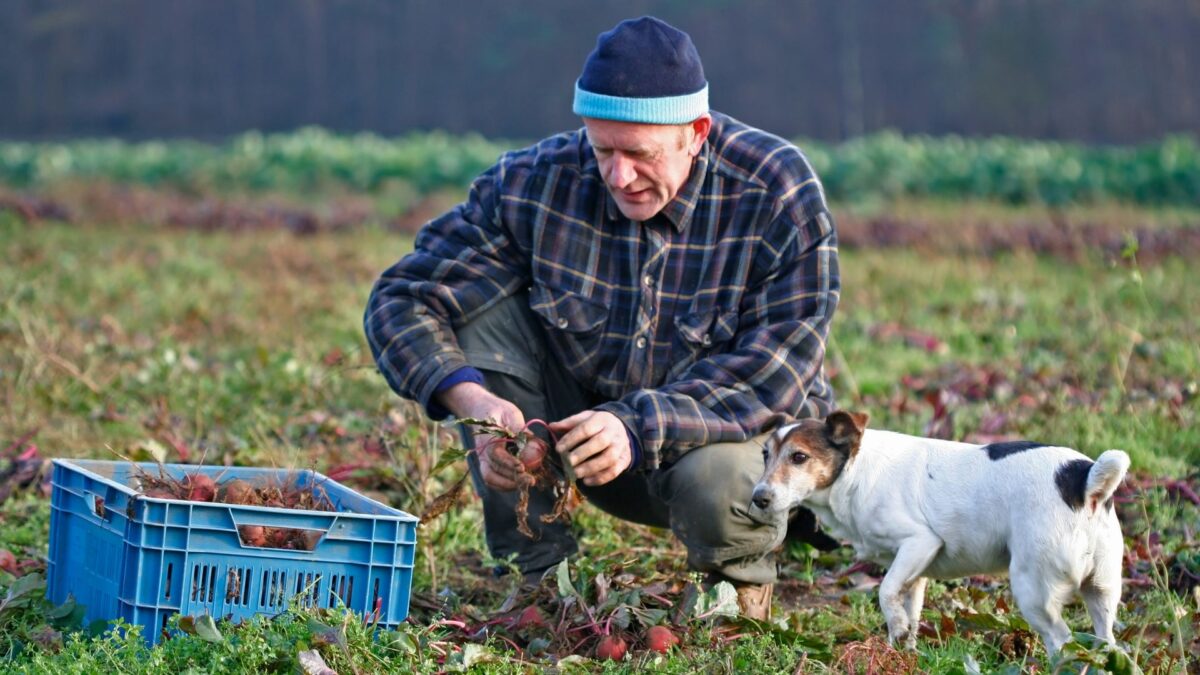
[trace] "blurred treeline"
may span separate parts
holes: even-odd
[[[220,145],[183,141],[128,142],[115,140],[81,140],[62,143],[0,143],[0,185],[37,189],[73,181],[95,181],[171,188],[189,194],[276,192],[313,194],[341,190],[364,194],[392,192],[398,187],[418,196],[446,188],[461,189],[513,144],[491,142],[476,135],[454,136],[439,132],[409,134],[392,140],[373,134],[338,135],[315,127],[284,134],[244,133]],[[839,143],[799,140],[833,199],[859,202],[904,197],[983,200],[1014,204],[1044,204],[1125,203],[1152,206],[1193,206],[1200,203],[1200,147],[1192,136],[1175,136],[1135,146],[1097,146],[996,137],[979,141],[955,136],[933,138],[882,132]]]
[[[516,3],[383,0],[4,0],[0,13],[0,138],[34,139],[86,136],[223,138],[252,128],[270,132],[312,125],[346,131],[373,131],[387,135],[434,129],[504,138],[534,138],[578,125],[569,108],[573,83],[598,34],[622,19],[652,12],[691,32],[704,58],[715,108],[784,136],[839,140],[890,128],[906,133],[1014,136],[1110,143],[1150,142],[1173,132],[1200,133],[1200,3],[1190,0],[917,0],[899,3],[888,0],[647,0],[624,2],[529,0]]]

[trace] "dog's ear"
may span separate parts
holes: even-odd
[[[859,444],[869,418],[867,413],[854,412],[839,410],[829,415],[826,420],[826,433],[829,440],[834,446],[845,450],[850,457],[857,452]]]
[[[793,422],[794,418],[784,413],[775,412],[771,414],[762,425],[761,432],[765,432],[777,429]]]

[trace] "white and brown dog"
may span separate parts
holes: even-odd
[[[1105,452],[1094,462],[1075,450],[1026,442],[974,445],[865,429],[868,415],[838,410],[823,421],[810,419],[782,426],[769,439],[764,449],[766,468],[752,495],[751,514],[764,519],[775,518],[800,504],[812,510],[831,534],[852,543],[859,558],[889,566],[878,592],[891,643],[914,647],[927,579],[1008,572],[1019,609],[1053,654],[1072,636],[1061,616],[1061,608],[1077,591],[1083,596],[1097,636],[1114,644],[1112,628],[1120,598],[1123,539],[1111,499],[1130,463],[1127,454],[1116,449]]]

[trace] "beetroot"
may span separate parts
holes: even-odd
[[[547,451],[547,445],[536,439],[525,444],[518,453],[518,457],[527,472],[534,472],[541,466]]]
[[[14,555],[6,549],[0,549],[0,569],[11,574],[16,575],[17,573],[17,562]]]
[[[203,501],[208,502],[213,501],[216,494],[216,485],[212,478],[199,472],[185,476],[184,483],[188,490],[187,500],[192,501]]]
[[[259,547],[266,547],[267,540],[264,527],[256,525],[243,525],[238,528],[239,534],[244,544],[248,546]]]
[[[627,650],[627,644],[621,637],[613,635],[603,636],[596,648],[596,658],[603,660],[622,660],[626,654]]]
[[[666,626],[653,626],[646,631],[646,647],[651,650],[662,653],[666,653],[670,651],[672,647],[677,646],[681,640]]]
[[[234,479],[225,484],[223,488],[224,496],[223,503],[241,505],[254,503],[255,495],[254,489],[248,482],[238,479]]]
[[[513,623],[514,629],[521,630],[545,627],[547,623],[539,607],[535,605],[531,605],[522,610]]]

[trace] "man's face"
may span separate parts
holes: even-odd
[[[694,158],[705,140],[696,133],[695,123],[688,125],[657,125],[584,118],[584,123],[603,178],[620,211],[631,220],[644,221],[659,213],[676,195],[689,176]],[[709,125],[706,121],[702,126],[705,134]]]

